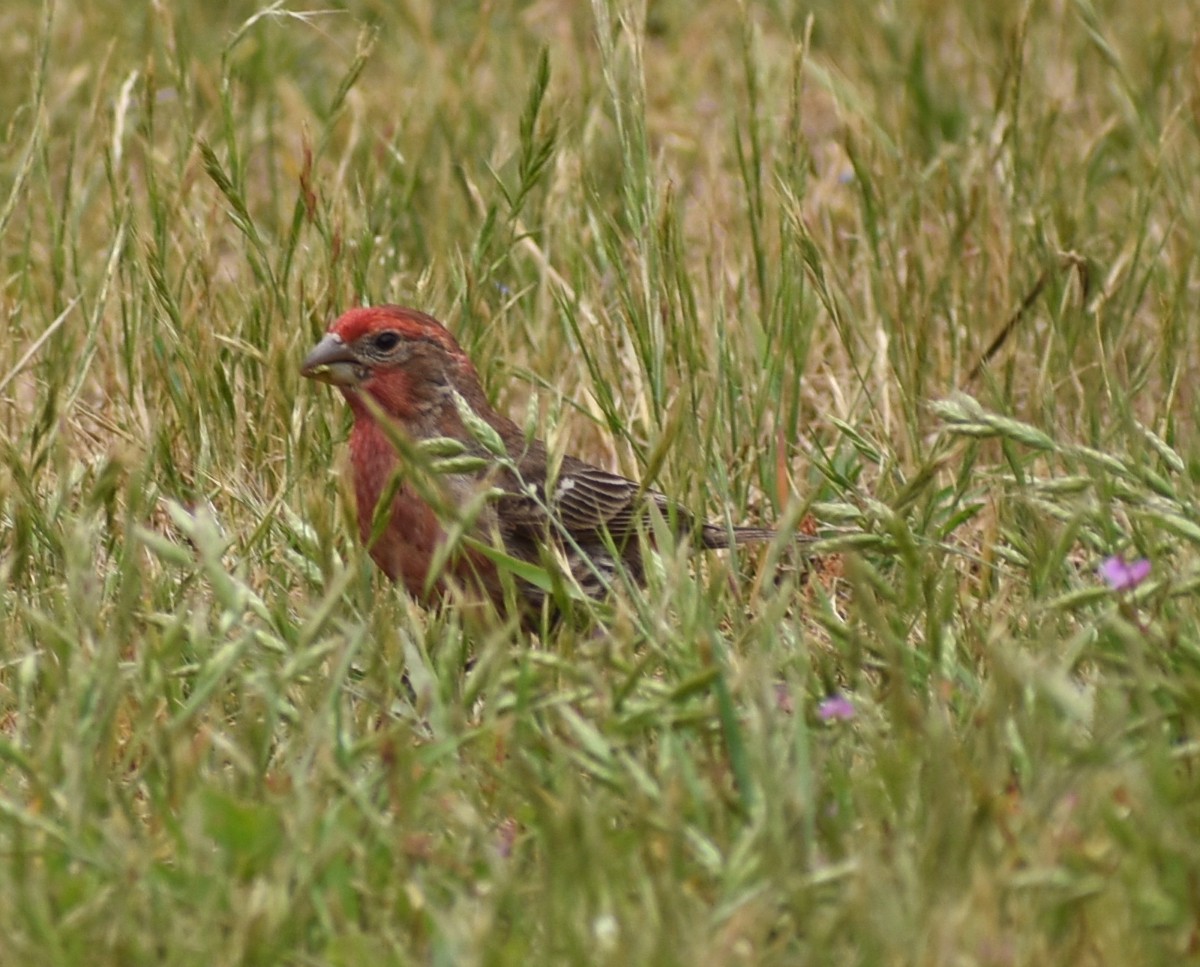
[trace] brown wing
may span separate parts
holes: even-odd
[[[628,478],[606,471],[573,458],[564,458],[548,502],[554,514],[569,531],[576,533],[606,529],[616,537],[624,536],[631,532],[642,513],[645,499],[652,499],[649,494],[643,494],[639,485]]]
[[[563,460],[549,493],[540,480],[535,484],[514,479],[506,480],[501,486],[509,492],[499,499],[499,516],[519,529],[544,530],[551,514],[559,527],[574,535],[583,536],[606,530],[617,540],[632,533],[652,502],[665,513],[672,511],[671,504],[663,494],[650,490],[643,490],[635,481],[599,468],[568,455]],[[691,516],[677,507],[673,509],[678,528],[683,532],[692,526]]]
[[[546,534],[553,517],[555,531],[571,533],[577,541],[589,541],[605,530],[619,543],[634,532],[652,504],[671,520],[680,536],[696,531],[702,545],[711,548],[725,548],[733,544],[770,540],[776,535],[771,529],[748,527],[728,528],[708,521],[698,524],[694,516],[655,490],[643,490],[637,482],[569,456],[564,458],[548,495],[545,488],[543,468],[547,455],[540,441],[533,441],[521,460],[513,461],[520,465],[538,467],[537,480],[522,480],[509,471],[497,483],[507,493],[499,499],[498,514],[504,532],[515,537],[535,540]]]
[[[512,474],[505,474],[503,479],[497,482],[506,493],[498,501],[498,516],[516,529],[529,529],[543,532],[552,517],[560,527],[572,533],[593,532],[606,526],[615,533],[627,528],[632,519],[631,502],[639,489],[632,481],[568,458],[564,460],[560,473],[547,494],[545,480],[529,481],[518,479]]]
[[[508,553],[531,562],[539,560],[547,540],[582,553],[569,555],[567,563],[582,592],[597,599],[607,594],[619,570],[639,584],[644,577],[640,542],[631,538],[653,503],[669,519],[680,536],[696,531],[702,545],[715,549],[754,540],[769,540],[774,532],[757,528],[725,528],[708,522],[698,526],[694,517],[657,491],[644,490],[634,481],[569,456],[564,458],[547,496],[543,473],[536,473],[537,480],[523,480],[507,469],[493,481],[505,493],[498,499],[496,516]],[[514,463],[541,468],[546,452],[538,445]]]

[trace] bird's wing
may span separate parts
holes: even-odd
[[[558,520],[569,532],[576,533],[594,531],[606,528],[616,536],[624,535],[632,529],[636,521],[635,503],[640,488],[636,482],[582,462],[564,460],[549,496],[548,504]]]
[[[605,530],[618,539],[633,531],[651,503],[656,504],[665,513],[673,510],[682,529],[690,526],[690,517],[670,504],[665,496],[653,490],[644,490],[634,481],[571,457],[565,457],[547,495],[542,481],[532,487],[516,482],[501,499],[502,509],[499,516],[519,528],[544,528],[551,515],[559,527],[572,534],[583,535]]]

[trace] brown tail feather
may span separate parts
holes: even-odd
[[[715,549],[722,549],[730,547],[731,543],[737,545],[759,542],[767,542],[773,540],[777,532],[769,528],[755,527],[734,527],[731,532],[728,528],[712,523],[705,523],[701,530],[701,542],[706,548]]]

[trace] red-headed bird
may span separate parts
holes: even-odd
[[[621,569],[635,582],[643,578],[642,551],[637,534],[653,504],[679,535],[714,549],[774,538],[774,530],[755,527],[730,528],[697,520],[660,493],[570,456],[563,457],[547,493],[551,470],[543,441],[527,440],[517,425],[488,404],[476,369],[449,331],[432,317],[415,309],[385,305],[352,309],[339,317],[301,365],[302,375],[338,386],[352,409],[354,421],[349,441],[360,533],[376,565],[420,599],[442,594],[447,576],[465,587],[480,587],[501,607],[504,589],[490,557],[476,549],[464,548],[449,560],[446,573],[431,575],[448,524],[443,511],[477,508],[472,535],[489,544],[498,538],[508,556],[543,566],[561,560],[585,595],[602,598]],[[467,472],[436,473],[423,489],[401,475],[398,488],[388,483],[404,468],[394,440],[419,443],[444,437],[459,442],[462,454],[476,458]],[[523,600],[536,611],[546,595],[534,583],[516,582]],[[442,517],[421,493],[442,497]],[[381,498],[392,500],[389,508],[376,512]]]

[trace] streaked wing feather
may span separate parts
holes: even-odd
[[[548,512],[553,514],[561,528],[579,537],[604,530],[619,540],[631,534],[652,503],[670,520],[681,535],[698,527],[700,542],[710,548],[723,548],[735,544],[769,540],[775,535],[771,530],[751,527],[727,529],[713,523],[697,523],[694,517],[660,492],[642,489],[635,481],[568,456],[564,458],[548,499],[540,482],[530,494],[529,485],[509,475],[497,482],[506,493],[499,499],[498,516],[510,534],[543,533],[548,522]]]
[[[562,528],[574,534],[584,534],[606,529],[616,537],[629,533],[635,525],[638,515],[634,504],[640,489],[636,482],[570,457],[565,457],[547,499],[542,483],[534,484],[534,492],[529,492],[529,486],[508,473],[496,482],[506,494],[498,500],[498,516],[513,531],[544,530],[549,512],[554,515]],[[666,498],[653,492],[646,492],[637,503],[643,507],[645,500],[652,499],[664,507]]]
[[[573,532],[593,531],[606,527],[615,535],[627,533],[635,523],[633,502],[639,491],[639,484],[621,476],[572,459],[563,461],[549,503],[565,528]]]

